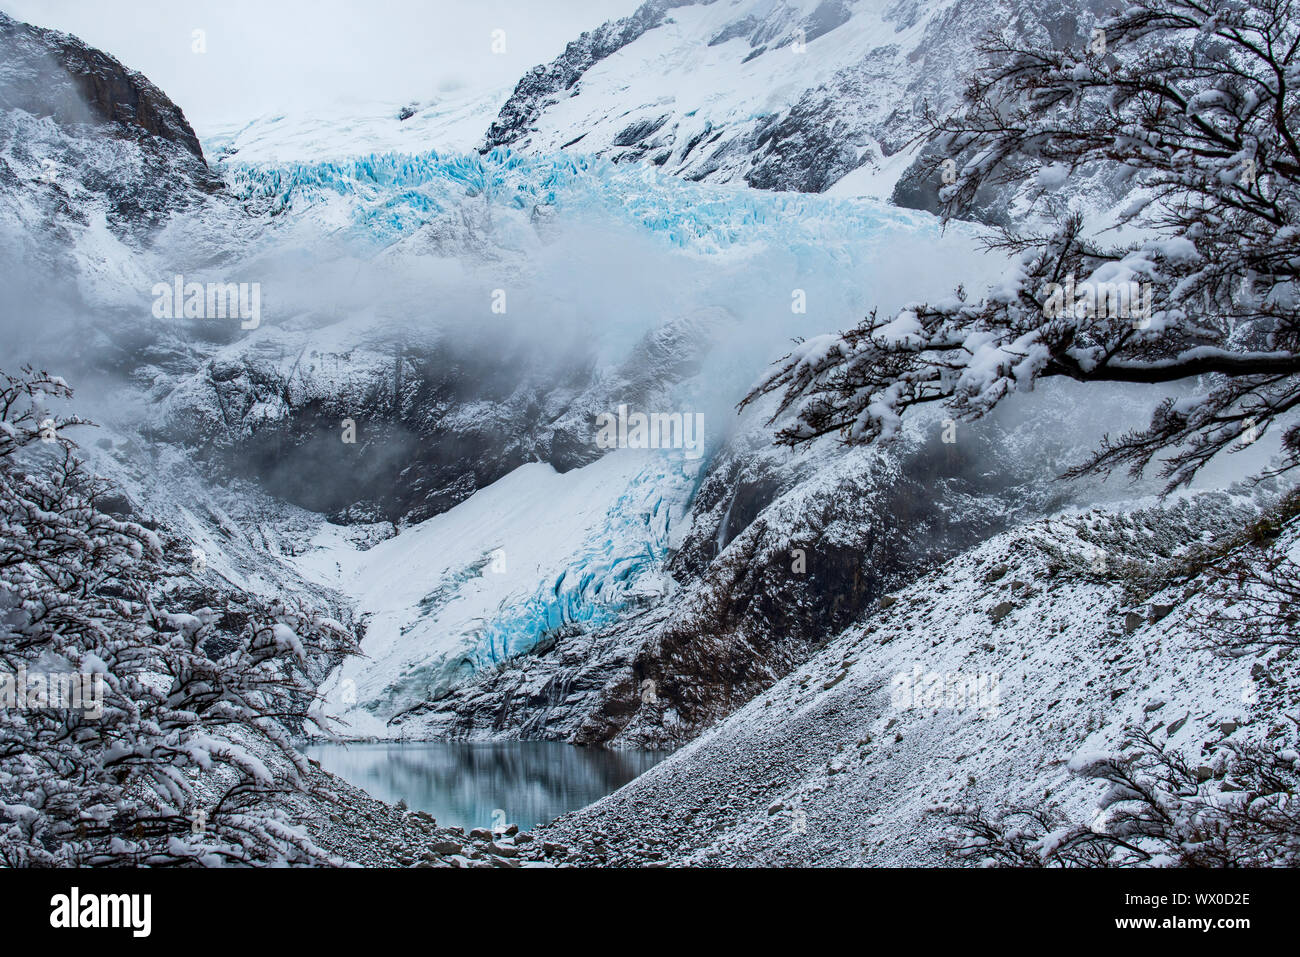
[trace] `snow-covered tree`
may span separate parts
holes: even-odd
[[[220,630],[221,616],[207,607],[178,614],[164,607],[162,583],[185,571],[187,559],[169,562],[166,544],[152,531],[106,514],[96,504],[107,489],[86,471],[65,431],[81,422],[51,415],[45,407],[72,394],[62,380],[28,370],[17,376],[0,373],[0,678],[12,696],[20,674],[31,684],[56,676],[84,676],[98,688],[72,706],[51,694],[0,701],[0,863],[10,866],[320,862],[327,858],[289,820],[282,798],[306,787],[309,769],[290,743],[290,729],[308,720],[314,694],[307,674],[314,655],[340,656],[356,650],[346,628],[300,605],[242,596],[251,612],[237,629]]]
[[[985,299],[970,302],[961,290],[945,301],[914,304],[887,318],[873,314],[856,329],[803,341],[754,387],[741,407],[768,393],[781,393],[778,416],[791,413],[777,440],[793,446],[833,432],[852,444],[890,437],[910,408],[940,402],[958,416],[979,417],[1012,392],[1028,390],[1041,378],[1062,377],[1088,383],[1200,383],[1188,394],[1162,402],[1148,427],[1108,439],[1074,473],[1126,467],[1137,475],[1158,457],[1170,489],[1185,483],[1213,456],[1256,440],[1300,403],[1300,149],[1300,20],[1290,0],[1138,0],[1100,26],[1081,50],[1035,49],[994,38],[984,42],[990,64],[972,80],[960,115],[932,119],[933,176],[951,181],[940,193],[949,217],[994,185],[1034,183],[1047,190],[1076,175],[1106,169],[1126,180],[1132,200],[1118,218],[1144,238],[1124,246],[1106,246],[1086,233],[1079,215],[1064,215],[1040,234],[1005,233],[989,245],[1012,254],[1014,264]],[[1284,469],[1300,464],[1300,424],[1283,431]]]
[[[1092,820],[1072,820],[1050,807],[1018,807],[994,812],[978,807],[942,808],[953,824],[948,850],[957,857],[1000,866],[1297,866],[1300,860],[1300,721],[1284,692],[1275,692],[1274,704],[1260,710],[1274,720],[1258,722],[1258,738],[1226,741],[1201,763],[1191,763],[1184,754],[1140,727],[1130,727],[1117,752],[1075,755],[1068,766],[1075,775],[1107,784]],[[1179,559],[1190,576],[1177,571],[1165,582],[1189,584],[1196,597],[1188,609],[1188,624],[1217,654],[1255,656],[1259,687],[1250,689],[1257,698],[1262,687],[1277,684],[1269,675],[1271,668],[1288,668],[1290,653],[1300,642],[1300,567],[1292,557],[1300,536],[1300,495],[1292,494],[1257,522],[1227,541]],[[1269,661],[1262,652],[1279,651]]]

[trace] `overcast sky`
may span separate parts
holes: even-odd
[[[17,19],[73,33],[146,75],[182,107],[196,129],[245,120],[273,110],[320,110],[345,102],[425,100],[457,91],[468,93],[512,85],[531,66],[551,59],[582,31],[633,11],[642,0],[0,0],[0,9]],[[505,30],[505,53],[492,52],[495,30]],[[194,30],[205,31],[206,53],[194,53]]]

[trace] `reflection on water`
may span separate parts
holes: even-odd
[[[666,757],[668,752],[608,751],[540,741],[511,741],[503,742],[399,742],[310,745],[304,751],[321,766],[380,799],[393,803],[403,798],[411,809],[428,811],[443,826],[492,827],[494,810],[503,809],[506,821],[525,830],[586,805],[619,788]]]

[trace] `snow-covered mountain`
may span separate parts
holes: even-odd
[[[572,42],[560,57],[523,77],[488,130],[483,149],[505,146],[547,155],[562,151],[607,157],[616,162],[642,161],[695,182],[742,182],[760,189],[839,193],[889,198],[916,158],[921,109],[927,102],[940,112],[954,105],[978,60],[977,40],[990,29],[1061,45],[1085,44],[1102,1],[1027,3],[1008,0],[650,0],[629,17],[603,25]],[[938,187],[910,180],[899,201],[931,209]]]
[[[596,743],[671,744],[687,739],[781,675],[890,586],[1014,521],[1097,489],[1062,489],[1052,479],[1069,455],[1069,396],[1046,397],[1022,417],[971,428],[958,450],[943,443],[938,422],[922,422],[902,453],[844,455],[831,440],[813,457],[772,449],[761,409],[738,418],[731,409],[763,363],[809,322],[791,303],[805,297],[822,313],[867,309],[841,278],[849,269],[879,302],[917,292],[918,276],[897,289],[894,276],[924,250],[947,249],[950,270],[965,261],[972,286],[993,260],[972,255],[972,234],[958,228],[941,237],[932,219],[865,201],[755,193],[743,187],[687,184],[664,174],[602,161],[538,160],[495,153],[484,158],[370,157],[348,163],[228,166],[234,195],[275,213],[261,244],[309,241],[317,256],[338,256],[316,270],[330,302],[299,290],[292,318],[221,345],[197,347],[188,376],[142,370],[157,391],[147,427],[289,500],[343,523],[381,523],[398,537],[359,552],[352,534],[332,524],[295,546],[302,572],[358,597],[369,619],[365,653],[327,683],[331,706],[359,732],[376,735],[539,736]],[[597,418],[623,404],[653,410],[703,410],[706,434],[697,459],[676,451],[603,450],[595,443]],[[647,679],[680,705],[646,726],[631,708]],[[385,289],[338,290],[328,279],[341,268],[389,276]],[[590,279],[627,255],[655,267],[644,276]],[[1119,396],[1112,410],[1097,409],[1096,434],[1133,413]],[[508,311],[495,316],[488,307],[497,282],[509,289]],[[426,263],[453,270],[430,297]],[[356,447],[339,446],[338,422],[357,423]],[[345,247],[321,246],[320,224],[348,237]],[[394,316],[437,306],[421,325]],[[956,272],[934,276],[938,295]],[[805,552],[806,567],[794,572],[795,548]],[[537,536],[554,522],[567,534]],[[733,337],[744,316],[746,342]]]
[[[936,209],[938,184],[918,166],[923,107],[943,112],[956,105],[968,76],[980,60],[977,43],[990,30],[1021,40],[1082,47],[1098,17],[1110,9],[1105,0],[1056,0],[1050,3],[959,0],[649,0],[629,16],[603,24],[573,40],[559,57],[528,72],[511,91],[454,91],[425,100],[350,105],[338,115],[267,114],[244,123],[203,130],[204,145],[211,157],[278,163],[344,159],[373,153],[484,152],[503,147],[545,158],[563,154],[645,164],[691,181],[746,184],[759,189],[874,197],[917,208]],[[990,198],[974,213],[997,219],[1011,193]]]
[[[74,167],[57,183],[40,181],[44,159],[14,135],[0,156],[31,185],[7,190],[3,200],[38,277],[57,268],[77,278],[73,302],[34,300],[52,341],[28,345],[33,356],[71,359],[105,399],[101,420],[113,433],[101,458],[145,515],[176,514],[171,524],[210,555],[209,569],[245,587],[256,580],[350,597],[367,629],[364,651],[325,682],[329,706],[356,734],[539,737],[595,743],[673,745],[689,739],[789,671],[890,589],[1011,524],[1114,492],[1053,481],[1076,444],[1133,421],[1142,408],[1124,393],[1080,430],[1068,391],[1045,395],[945,442],[942,422],[921,417],[894,451],[845,453],[830,439],[809,455],[771,448],[766,410],[733,411],[758,372],[791,341],[962,283],[976,291],[996,276],[999,259],[978,253],[978,231],[866,200],[753,190],[726,172],[695,177],[690,164],[628,163],[630,145],[590,158],[533,135],[482,155],[418,152],[284,159],[275,124],[251,123],[219,161],[217,192],[181,119],[172,138],[196,166],[193,178],[163,177],[172,212],[153,226],[113,214],[129,176],[109,185]],[[906,12],[852,5],[711,4],[645,8],[569,48],[590,53],[575,102],[617,69],[642,85],[667,75],[633,51],[677,48],[712,58],[746,45],[787,66],[786,96],[868,57],[918,81],[929,73],[879,51],[881,24]],[[150,297],[176,278],[258,284],[261,307],[256,321],[157,315]],[[702,417],[697,449],[605,449],[596,441],[599,417],[620,408]],[[117,143],[117,130],[35,116],[18,107],[4,114],[13,128],[44,129],[51,155]],[[182,499],[131,460],[141,445],[185,456]],[[717,109],[758,111],[758,88],[717,64]],[[139,180],[172,158],[167,138],[123,146]],[[202,472],[252,500],[220,492],[221,509],[194,511]],[[336,128],[343,153],[370,142],[371,132]],[[918,45],[941,22],[930,15],[903,30]],[[665,706],[649,713],[637,706],[647,681]],[[785,49],[786,30],[804,29],[805,53]],[[58,50],[74,40],[32,33]],[[735,34],[710,46],[690,37]],[[530,124],[558,115],[539,105]]]

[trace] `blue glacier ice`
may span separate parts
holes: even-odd
[[[699,461],[685,461],[680,454],[655,453],[607,512],[598,528],[557,575],[542,582],[528,600],[502,609],[479,633],[474,653],[475,666],[485,669],[531,649],[548,634],[568,624],[594,628],[616,620],[642,591],[660,589],[663,563],[668,554],[670,530],[690,505],[700,474]]]
[[[382,246],[399,240],[444,213],[474,199],[505,209],[530,210],[538,206],[600,214],[642,227],[678,247],[709,253],[745,245],[778,242],[788,248],[806,247],[834,258],[837,244],[855,244],[898,228],[939,232],[934,218],[865,199],[837,199],[814,194],[760,192],[744,187],[690,183],[640,165],[617,165],[603,159],[579,156],[530,156],[499,148],[484,155],[446,155],[433,151],[417,155],[388,153],[317,163],[255,164],[225,163],[222,168],[231,191],[240,199],[267,201],[274,213],[303,213],[318,204],[342,199],[349,204],[356,234]]]

